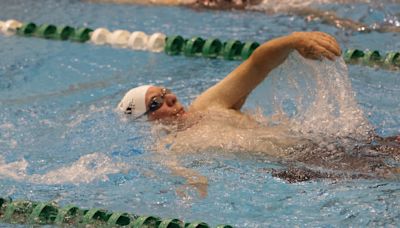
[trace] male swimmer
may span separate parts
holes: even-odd
[[[176,95],[166,88],[152,85],[147,85],[134,88],[127,92],[119,104],[118,107],[121,111],[136,118],[144,117],[151,121],[157,120],[165,124],[183,120],[189,116],[197,112],[211,110],[216,113],[219,110],[234,110],[240,113],[240,110],[250,92],[266,78],[269,72],[284,62],[284,61],[292,51],[298,51],[304,58],[317,59],[327,58],[332,60],[341,55],[341,50],[335,38],[323,32],[294,32],[292,34],[274,39],[263,44],[255,50],[251,56],[222,80],[199,95],[186,110],[180,102]]]
[[[340,145],[336,148],[326,149],[314,142],[288,134],[284,125],[270,127],[262,126],[248,115],[241,112],[241,108],[245,102],[247,97],[268,75],[275,68],[282,64],[291,52],[298,51],[303,57],[316,60],[321,60],[325,58],[332,60],[341,55],[341,50],[335,38],[323,32],[294,32],[292,34],[274,39],[263,44],[255,50],[251,56],[222,80],[199,95],[187,109],[180,103],[176,95],[166,88],[152,85],[147,85],[134,88],[127,92],[118,106],[119,110],[135,119],[143,118],[153,122],[158,122],[164,125],[178,126],[178,130],[168,138],[160,143],[161,147],[168,145],[162,159],[174,175],[182,176],[187,179],[187,185],[196,188],[202,197],[206,196],[208,183],[207,178],[178,164],[179,159],[174,158],[176,152],[190,153],[211,150],[258,152],[278,158],[318,167],[324,167],[330,170],[357,172],[361,173],[359,177],[369,177],[369,173],[377,173],[384,178],[398,172],[384,162],[388,157],[396,160],[400,153],[398,144],[399,136],[388,142],[382,142],[382,147],[373,148],[369,146],[365,151],[355,148],[356,154],[348,153]],[[305,180],[315,177],[336,177],[330,173],[316,173],[303,169],[292,169],[275,175],[285,178],[291,181]],[[379,152],[380,156],[357,156],[374,150]],[[289,148],[298,148],[294,152]],[[335,157],[333,161],[326,158]]]
[[[199,95],[187,109],[180,103],[176,95],[168,89],[161,86],[149,85],[139,86],[128,91],[118,105],[119,110],[135,119],[143,118],[153,122],[159,122],[165,125],[179,125],[183,127],[172,136],[170,141],[160,142],[156,145],[172,145],[167,148],[167,156],[162,156],[162,162],[176,175],[186,178],[188,185],[197,189],[201,197],[207,196],[208,179],[192,170],[179,165],[179,159],[174,158],[176,150],[187,153],[209,149],[238,150],[239,145],[251,145],[242,149],[248,151],[265,151],[270,155],[278,157],[283,156],[276,148],[297,144],[297,140],[290,142],[290,137],[276,136],[285,130],[260,128],[258,124],[247,115],[243,114],[240,110],[248,95],[267,77],[268,73],[285,61],[289,54],[294,51],[298,51],[303,57],[318,60],[325,58],[332,60],[341,55],[341,50],[335,38],[323,32],[294,32],[292,34],[274,39],[263,44],[255,50],[251,56],[222,80]],[[177,189],[178,194],[184,195],[184,190]],[[237,141],[236,145],[230,142]],[[162,149],[156,149],[161,153]]]

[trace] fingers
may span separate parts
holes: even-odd
[[[320,39],[316,39],[316,41],[322,42],[325,43],[324,47],[333,52],[335,55],[340,56],[341,54],[341,49],[336,39],[332,36],[326,33],[320,32],[314,32],[320,36]]]
[[[304,57],[316,60],[321,60],[325,57],[333,61],[336,57],[341,55],[341,51],[340,47],[335,38],[325,33],[321,32],[305,32],[300,34],[302,37],[302,41],[300,42],[301,46],[297,48],[301,55]]]
[[[326,33],[318,31],[314,31],[316,32],[312,32],[319,35],[327,39],[329,39],[333,42],[337,43],[336,39],[332,36]]]
[[[338,56],[328,49],[325,48],[321,46],[320,46],[316,47],[316,48],[320,54],[320,58],[324,57],[330,59],[328,60],[334,61],[336,56]]]
[[[317,42],[312,40],[309,40],[307,46],[304,46],[297,49],[299,52],[303,57],[315,60],[321,60],[324,58],[322,57],[328,58],[328,59],[333,61],[334,60],[336,56],[333,52],[321,45]]]
[[[314,41],[317,43],[328,51],[332,53],[332,54],[336,56],[340,56],[341,54],[340,48],[337,43],[331,43],[333,42],[326,39],[318,39]]]

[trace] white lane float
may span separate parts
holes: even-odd
[[[17,29],[21,27],[22,25],[22,23],[16,20],[10,19],[12,20],[7,20],[7,21],[3,23],[1,30],[4,34],[8,35],[12,35],[16,33]]]
[[[123,48],[128,47],[128,42],[130,35],[131,35],[129,31],[123,30],[116,30],[109,35],[108,36],[108,43],[114,47]]]
[[[104,28],[98,28],[91,33],[90,41],[93,43],[97,45],[103,45],[108,43],[108,37],[109,37],[111,33],[108,29]]]
[[[144,32],[138,31],[134,31],[130,36],[128,41],[128,45],[131,49],[136,50],[145,50],[147,49],[147,45],[149,38]]]
[[[164,51],[165,46],[166,44],[165,39],[166,41],[166,35],[161,33],[155,33],[151,35],[147,44],[147,49],[152,52],[160,52]]]
[[[4,23],[5,22],[0,20],[0,31],[2,31],[2,28],[4,24]]]

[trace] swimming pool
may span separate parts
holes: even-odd
[[[208,198],[200,199],[193,189],[187,189],[188,197],[178,197],[175,192],[183,183],[183,179],[171,175],[163,165],[152,160],[153,153],[148,149],[153,142],[149,124],[124,122],[113,110],[125,91],[139,84],[156,83],[173,89],[187,105],[195,96],[230,72],[238,63],[218,59],[188,58],[100,46],[31,38],[0,36],[0,101],[1,105],[0,118],[0,195],[20,199],[57,202],[62,205],[73,204],[86,208],[99,207],[111,210],[180,218],[186,221],[201,220],[213,225],[224,223],[240,227],[292,226],[395,226],[399,223],[400,199],[400,186],[398,181],[382,180],[325,180],[289,184],[282,180],[271,176],[265,169],[281,167],[266,157],[225,154],[200,154],[183,158],[184,164],[209,178]],[[343,48],[376,49],[382,51],[399,51],[399,33],[361,33],[346,31],[314,21],[306,22],[302,17],[256,12],[232,11],[194,11],[186,8],[96,4],[72,0],[67,1],[20,1],[4,0],[1,4],[0,15],[2,20],[11,18],[39,23],[66,24],[77,27],[82,26],[145,31],[148,35],[155,32],[226,39],[253,40],[260,42],[298,30],[321,30],[335,35]],[[400,133],[400,73],[355,65],[349,67],[349,75],[358,103],[379,134],[386,137]],[[340,4],[315,2],[312,6],[326,10],[336,10],[339,15],[369,24],[399,21],[400,4],[393,3],[369,5],[365,3]],[[250,100],[248,107],[256,106],[257,100]]]

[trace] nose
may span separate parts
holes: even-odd
[[[174,106],[177,101],[177,98],[175,94],[166,94],[164,99],[165,99],[166,104],[170,107]]]

